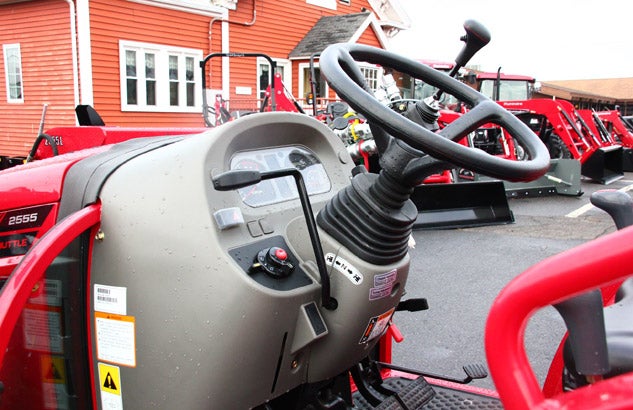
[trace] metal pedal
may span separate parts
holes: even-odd
[[[433,388],[422,376],[409,382],[395,394],[387,398],[374,409],[379,410],[386,410],[419,409],[432,400],[435,395]]]

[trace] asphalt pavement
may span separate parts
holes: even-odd
[[[411,252],[412,260],[405,298],[424,297],[429,301],[430,310],[419,312],[397,312],[393,320],[406,338],[401,344],[394,344],[393,360],[395,364],[437,374],[463,378],[462,366],[477,363],[485,364],[484,341],[484,327],[488,311],[496,295],[511,279],[539,261],[616,230],[607,213],[590,205],[590,194],[601,189],[615,189],[627,192],[633,188],[633,173],[625,173],[623,178],[606,186],[582,179],[583,195],[575,197],[555,195],[551,196],[510,199],[508,204],[514,215],[515,223],[472,228],[414,231],[416,246]],[[552,357],[565,331],[562,319],[552,307],[538,312],[530,321],[526,331],[526,348],[534,370],[539,380],[543,382]],[[489,378],[472,382],[476,386],[494,388],[493,381]]]

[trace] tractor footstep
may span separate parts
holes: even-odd
[[[375,410],[400,410],[404,408],[409,409],[416,409],[420,408],[432,400],[435,395],[435,392],[432,387],[423,377],[420,377],[403,386],[396,394],[385,399]]]
[[[466,374],[471,380],[478,379],[483,379],[487,377],[488,373],[485,365],[481,364],[471,364],[463,366],[463,369]]]

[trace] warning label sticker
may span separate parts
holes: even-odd
[[[55,383],[60,384],[64,384],[66,381],[65,360],[63,356],[58,356],[42,355],[41,363],[42,375],[42,379],[47,382]]]
[[[102,409],[120,410],[123,408],[122,403],[122,389],[120,371],[119,367],[103,363],[98,363],[99,382],[101,397]]]
[[[136,367],[135,332],[135,318],[132,316],[127,316],[111,314],[99,312],[95,312],[96,337],[97,345],[97,355],[99,360],[105,361],[125,366]]]
[[[62,354],[63,350],[62,323],[61,312],[59,308],[53,308],[43,307],[36,305],[27,305],[30,307],[23,309],[23,318],[24,324],[23,328],[24,336],[24,346],[26,349],[44,352]]]
[[[378,316],[371,318],[362,337],[359,341],[359,344],[362,344],[372,340],[380,336],[384,333],[395,310],[395,308],[393,308],[388,311]]]

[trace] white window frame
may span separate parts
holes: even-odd
[[[307,70],[309,71],[310,65],[309,63],[300,63],[298,68],[299,72],[298,87],[299,98],[304,99],[307,93],[312,91],[310,90],[305,90],[304,86],[305,80],[304,72]],[[321,90],[322,98],[328,98],[329,92],[329,86],[327,82],[324,82],[325,86],[325,90]],[[319,62],[314,62],[314,68],[320,68]],[[305,106],[308,106],[308,104],[304,102]]]
[[[139,42],[119,40],[120,93],[121,110],[125,112],[165,112],[188,113],[199,113],[202,109],[202,85],[201,72],[199,64],[203,57],[202,50]],[[136,55],[137,104],[128,104],[127,99],[126,51],[135,51]],[[155,75],[156,97],[156,105],[148,105],[146,99],[145,54],[150,53],[155,55]],[[179,99],[177,107],[170,104],[169,56],[178,56],[178,91]],[[193,74],[194,92],[194,106],[187,106],[187,86],[186,71],[186,57],[194,58]]]
[[[336,0],[306,0],[306,3],[326,8],[333,10],[337,10],[337,5]]]
[[[283,72],[282,81],[286,88],[290,91],[292,90],[292,65],[290,60],[286,59],[280,59],[272,58],[278,68],[280,67],[283,68]],[[259,79],[262,72],[261,67],[262,64],[269,65],[269,61],[262,57],[257,57],[257,75],[256,79],[257,87],[257,92],[256,94],[258,98],[265,89],[261,89]]]
[[[19,42],[14,44],[3,44],[3,52],[5,76],[5,81],[7,101],[9,103],[24,103],[24,86],[23,73],[21,59],[21,51]],[[8,58],[8,53],[17,51],[18,66],[19,73],[12,72]],[[11,96],[11,88],[17,86],[11,82],[12,76],[17,74],[19,77],[19,83],[20,97],[16,98]]]
[[[379,67],[375,65],[367,64],[359,64],[359,67],[368,85],[372,90],[374,94],[382,82],[383,70]],[[367,75],[369,71],[375,72],[375,78],[369,78]]]

